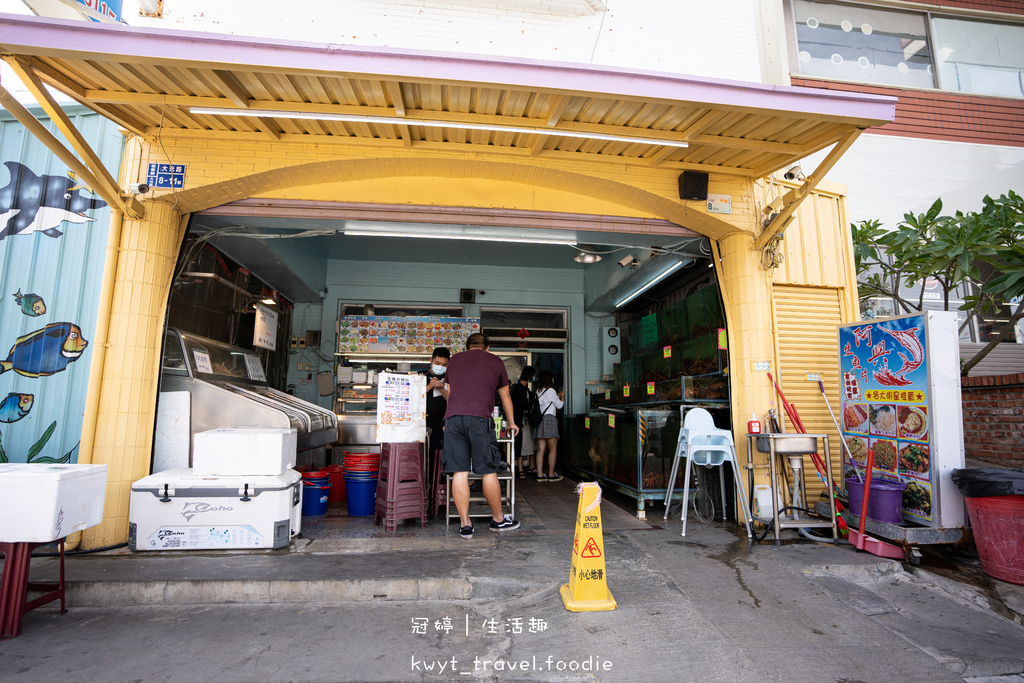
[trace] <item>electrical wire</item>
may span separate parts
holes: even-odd
[[[593,64],[596,53],[596,51],[603,29],[604,22],[607,15],[610,11],[607,0],[605,1],[605,10],[602,15],[597,34],[593,45],[590,63]]]

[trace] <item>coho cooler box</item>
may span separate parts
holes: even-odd
[[[129,547],[134,551],[284,548],[301,529],[301,474],[290,469],[279,475],[267,476],[254,475],[198,476],[190,469],[171,469],[151,475],[133,483],[130,494]]]

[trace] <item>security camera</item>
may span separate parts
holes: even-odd
[[[801,181],[805,179],[805,176],[800,166],[799,165],[795,165],[785,172],[783,177],[787,180],[796,180]]]
[[[129,186],[129,190],[130,194],[135,195],[143,195],[149,192],[150,188],[147,184],[143,183],[134,183]]]
[[[628,255],[618,261],[619,266],[624,268],[628,267],[636,263],[637,261],[636,257],[632,255]]]

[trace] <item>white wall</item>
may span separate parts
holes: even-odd
[[[851,222],[876,218],[888,227],[895,227],[906,212],[923,213],[941,196],[943,202],[943,213],[950,214],[957,210],[980,211],[985,194],[997,197],[1011,189],[1020,192],[1024,184],[1024,148],[951,142],[864,134],[827,175],[827,179],[847,186]],[[804,172],[809,174],[828,150],[801,162]]]
[[[716,0],[710,3],[687,0],[607,0],[608,10],[590,14],[583,0],[325,0],[289,3],[272,0],[165,0],[163,18],[138,17],[136,0],[124,0],[123,19],[131,25],[203,31],[301,41],[514,57],[611,66],[757,82],[761,80],[754,23],[753,0]]]

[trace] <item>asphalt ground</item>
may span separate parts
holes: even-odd
[[[1018,587],[956,581],[956,566],[913,567],[855,551],[851,546],[805,541],[789,531],[783,546],[751,544],[731,523],[690,523],[683,539],[678,517],[664,522],[654,509],[646,523],[636,519],[628,502],[609,494],[602,506],[607,584],[618,605],[613,611],[576,613],[566,610],[557,589],[569,578],[574,529],[564,521],[576,508],[568,479],[522,499],[516,514],[528,522],[521,531],[498,534],[479,531],[471,541],[459,539],[456,527],[405,525],[392,535],[370,530],[305,539],[280,552],[109,554],[68,558],[70,612],[62,616],[48,607],[27,614],[21,637],[0,642],[0,681],[51,681],[72,677],[108,681],[624,681],[1017,681],[1024,680],[1024,629],[1015,610]],[[33,579],[55,575],[55,560],[35,560]]]

